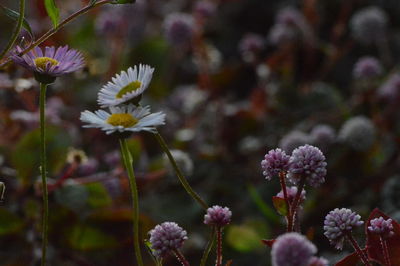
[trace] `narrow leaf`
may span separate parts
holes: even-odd
[[[115,0],[115,1],[111,3],[113,4],[124,4],[135,3],[135,0]]]
[[[44,2],[47,13],[50,18],[52,22],[54,27],[56,28],[58,26],[59,18],[59,10],[56,5],[54,0],[44,0]]]
[[[283,216],[287,216],[288,212],[288,207],[287,209],[286,201],[282,198],[274,196],[275,197],[272,197],[273,204],[278,213],[282,215]]]
[[[0,7],[6,15],[7,16],[10,18],[15,21],[18,21],[19,16],[20,16],[19,12],[17,12],[4,6],[0,5]],[[23,22],[23,26],[28,32],[32,37],[33,35],[33,33],[31,28],[27,20],[24,17]]]

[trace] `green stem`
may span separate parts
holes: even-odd
[[[215,241],[216,235],[216,229],[214,228],[213,227],[210,238],[206,247],[203,254],[200,264],[200,266],[205,266],[208,258],[209,254],[210,253]]]
[[[40,166],[42,182],[43,204],[42,231],[42,256],[41,265],[44,266],[46,263],[46,255],[48,239],[48,201],[47,180],[47,176],[46,155],[46,151],[45,120],[45,114],[46,92],[47,84],[40,83],[40,99],[39,103],[40,109],[40,124],[41,146],[41,168]]]
[[[0,56],[0,60],[8,53],[13,46],[18,37],[19,34],[23,24],[25,9],[25,0],[20,0],[19,11],[19,17],[15,29],[11,38],[4,49],[1,53]]]
[[[187,180],[178,166],[169,149],[167,145],[161,135],[157,132],[154,135],[159,143],[161,147],[166,154],[176,173],[180,182],[189,195],[196,201],[197,201],[200,206],[204,209],[208,209],[208,205],[207,204],[191,187]]]
[[[44,34],[38,39],[22,51],[19,55],[20,56],[21,56],[27,53],[35,47],[39,45],[49,38],[57,32],[67,24],[77,17],[88,12],[90,10],[98,6],[114,2],[112,1],[114,0],[104,0],[96,2],[96,4],[89,5],[77,11],[66,18],[55,28],[53,28],[48,31]],[[2,68],[9,64],[9,63],[13,60],[9,59],[0,65],[0,68]]]
[[[127,171],[130,185],[132,201],[133,201],[133,220],[134,246],[137,263],[139,266],[143,266],[143,263],[141,253],[139,237],[139,200],[137,186],[134,173],[133,166],[132,167],[133,162],[131,154],[128,147],[128,144],[125,138],[121,138],[120,141],[121,151],[124,164]]]

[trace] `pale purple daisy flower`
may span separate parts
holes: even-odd
[[[298,189],[296,186],[292,186],[290,187],[286,187],[287,194],[289,203],[293,202],[294,199],[297,193]],[[300,195],[300,203],[304,201],[306,198],[306,191],[303,189]],[[276,196],[277,197],[284,199],[284,194],[282,189]]]
[[[220,206],[216,205],[207,209],[207,213],[204,217],[204,223],[208,225],[214,225],[220,227],[222,227],[230,223],[231,219],[232,213],[228,207],[222,207]]]
[[[172,252],[182,247],[183,243],[187,238],[187,232],[184,230],[177,224],[173,222],[165,222],[159,225],[158,225],[153,229],[149,232],[150,236],[149,242],[151,243],[151,247],[153,250],[153,254],[157,257],[164,257],[168,252]]]
[[[45,47],[43,52],[42,48],[36,47],[25,55],[19,56],[23,49],[17,45],[15,54],[11,56],[12,60],[16,63],[34,72],[36,78],[39,82],[46,83],[52,83],[56,77],[76,71],[84,67],[84,60],[82,54],[76,50],[71,49],[67,46],[59,47]]]
[[[289,160],[290,156],[286,155],[286,153],[282,150],[278,148],[277,149],[271,150],[265,155],[264,160],[261,161],[261,166],[263,170],[263,174],[266,178],[267,180],[271,180],[272,177],[278,176],[280,172],[285,172],[288,170],[289,164]]]
[[[300,234],[295,232],[289,232],[291,233],[286,233],[278,237],[273,244],[271,253],[272,261],[272,266],[308,266],[312,257],[318,251],[314,244],[310,242],[307,238]]]
[[[325,157],[321,151],[321,150],[316,147],[306,144],[306,145],[296,148],[293,152],[290,158],[289,163],[289,168],[288,177],[294,184],[298,184],[299,181],[303,178],[305,178],[308,184],[314,187],[318,187],[320,185],[325,182],[326,170],[327,162],[326,164]]]
[[[349,209],[343,208],[340,209],[336,208],[328,213],[325,218],[324,225],[324,234],[329,240],[331,244],[335,246],[336,249],[342,249],[344,240],[347,234],[349,233],[356,227],[363,225],[364,222],[360,220],[361,216]]]
[[[368,226],[368,231],[372,232],[373,233],[381,235],[384,238],[388,238],[394,235],[393,229],[392,219],[387,219],[385,220],[381,215],[381,217],[373,219],[370,222],[370,226]]]
[[[358,79],[368,79],[375,78],[381,75],[383,71],[383,68],[380,62],[375,57],[367,56],[366,56],[359,59],[354,66],[353,71],[353,76]]]
[[[329,264],[328,260],[322,257],[314,257],[316,256],[312,257],[309,263],[309,266],[328,266]]]

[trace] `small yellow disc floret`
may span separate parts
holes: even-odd
[[[126,113],[114,113],[107,119],[107,123],[114,126],[122,126],[126,128],[132,127],[133,126],[138,123],[138,119],[137,119],[130,114]]]
[[[58,61],[52,58],[46,57],[38,57],[34,59],[34,62],[37,67],[43,69],[41,70],[45,70],[48,63],[50,63],[51,66],[58,65],[59,63]]]
[[[127,93],[133,92],[137,90],[141,87],[142,83],[139,81],[133,81],[125,86],[116,94],[116,98],[119,99],[121,98]]]

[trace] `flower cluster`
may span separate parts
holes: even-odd
[[[204,223],[208,225],[214,225],[218,227],[222,227],[230,223],[231,219],[232,213],[229,208],[216,205],[212,207],[207,209],[207,213],[204,217]]]
[[[153,254],[157,257],[164,257],[168,252],[172,252],[182,247],[183,243],[187,238],[187,232],[184,230],[177,224],[173,222],[165,222],[159,225],[158,225],[153,229],[149,232],[150,237],[149,241],[153,250]]]
[[[373,233],[378,234],[385,238],[388,238],[394,235],[393,228],[392,219],[389,219],[391,218],[385,220],[383,217],[379,217],[379,218],[372,219],[370,222],[370,226],[368,226],[368,231],[372,232]]]
[[[267,178],[265,179],[270,180],[271,178],[279,175],[279,173],[288,171],[289,166],[289,162],[290,156],[286,155],[286,153],[280,149],[278,148],[274,150],[270,150],[265,156],[264,160],[261,161],[261,166],[263,170],[263,175]]]

